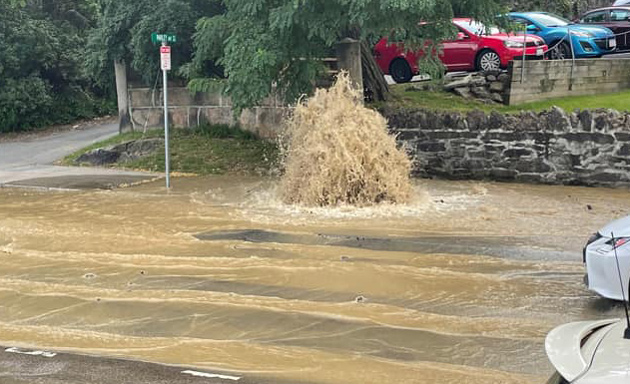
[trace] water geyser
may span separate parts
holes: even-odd
[[[318,89],[312,97],[298,104],[287,126],[285,162],[285,173],[281,185],[282,197],[285,203],[313,206],[323,206],[347,204],[361,206],[373,205],[384,202],[395,203],[406,203],[410,198],[412,189],[410,179],[411,162],[404,150],[397,147],[395,137],[389,134],[386,119],[376,111],[365,107],[362,103],[362,93],[354,89],[347,74],[342,72],[333,87],[326,89]]]

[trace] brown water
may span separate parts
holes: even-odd
[[[408,203],[411,193],[410,171],[411,162],[404,150],[397,148],[395,137],[389,134],[385,118],[377,112],[364,106],[362,100],[363,92],[355,89],[347,73],[342,71],[339,75],[334,86],[329,89],[318,89],[312,97],[303,103],[299,103],[287,123],[284,164],[285,171],[281,185],[283,202],[312,206],[333,206],[341,203],[363,206],[384,202],[397,203]]]
[[[54,192],[0,190],[0,345],[44,348],[227,370],[246,375],[308,383],[542,383],[552,370],[544,354],[544,334],[562,322],[620,315],[620,308],[587,292],[582,285],[581,248],[588,234],[613,218],[627,214],[630,209],[629,191],[464,182],[422,181],[416,186],[415,201],[405,206],[306,208],[286,206],[276,196],[276,180],[217,178],[174,179],[174,192],[165,193],[160,182],[116,191]]]

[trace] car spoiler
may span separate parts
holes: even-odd
[[[607,332],[602,332],[592,333],[597,329],[619,322],[619,319],[609,319],[605,320],[569,323],[559,326],[548,333],[545,343],[546,352],[551,363],[564,379],[571,383],[582,375],[589,369],[597,347],[589,348],[582,348],[585,342],[585,338],[589,338],[589,345],[597,345],[603,338]]]

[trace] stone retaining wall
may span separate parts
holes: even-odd
[[[578,185],[630,186],[630,114],[609,110],[586,111],[567,113],[557,107],[548,111],[539,113],[527,112],[511,115],[505,115],[494,112],[489,114],[479,111],[464,113],[401,109],[381,111],[389,121],[392,130],[416,158],[414,174],[425,177],[436,176],[460,179],[480,179]]]
[[[234,115],[230,98],[217,93],[202,93],[192,94],[188,89],[181,87],[169,87],[168,93],[169,99],[169,122],[174,128],[193,127],[204,123],[233,125],[237,124],[244,129],[251,131],[264,138],[274,138],[278,136],[283,118],[290,109],[282,104],[277,98],[268,98],[258,107],[245,110],[238,117]],[[163,127],[164,114],[162,100],[164,99],[160,90],[154,92],[148,88],[129,89],[130,107],[130,113],[134,130],[141,130],[145,127],[150,128],[156,128]]]
[[[490,71],[484,72],[472,73],[461,76],[453,76],[446,79],[443,88],[445,91],[449,91],[467,99],[472,98],[478,99],[486,103],[506,103],[509,99],[510,84],[511,80],[510,75],[504,71]]]

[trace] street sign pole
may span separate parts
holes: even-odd
[[[161,66],[163,74],[163,84],[164,106],[164,118],[165,140],[165,162],[166,184],[166,188],[170,190],[170,167],[169,144],[168,108],[168,96],[167,71],[171,68],[170,57],[170,47],[166,45],[165,41],[160,48],[161,56]]]

